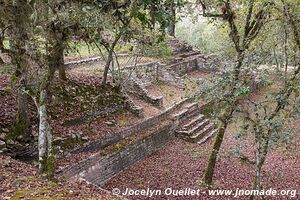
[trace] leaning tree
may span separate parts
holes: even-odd
[[[242,71],[247,53],[252,43],[261,32],[261,30],[265,23],[269,13],[269,9],[271,5],[268,1],[257,2],[253,0],[240,4],[239,2],[227,0],[221,3],[218,1],[205,1],[199,0],[198,2],[201,6],[202,16],[221,20],[226,23],[229,29],[229,37],[231,38],[236,54],[236,62],[233,66],[232,70],[220,79],[219,79],[213,90],[212,88],[209,93],[217,98],[213,98],[214,104],[218,105],[217,110],[218,127],[217,132],[210,156],[209,157],[203,180],[204,184],[211,186],[218,153],[221,147],[226,129],[234,113],[238,106],[238,100],[248,92],[247,85],[245,85],[242,78]],[[214,95],[219,94],[218,97]]]

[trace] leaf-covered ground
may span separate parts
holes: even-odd
[[[179,139],[175,139],[160,150],[156,152],[144,160],[139,162],[112,179],[105,185],[104,189],[111,190],[118,187],[123,193],[126,188],[137,189],[159,189],[163,190],[170,187],[174,189],[182,189],[186,188],[201,189],[201,194],[197,198],[190,196],[181,197],[171,196],[155,196],[156,199],[233,199],[233,196],[221,196],[215,197],[202,193],[208,190],[201,186],[201,181],[211,148],[212,140],[200,146],[196,144],[189,143]],[[214,178],[214,184],[213,189],[230,189],[234,190],[238,188],[251,190],[255,172],[255,166],[234,156],[234,152],[236,142],[233,138],[236,128],[233,122],[227,130],[227,131],[217,163]],[[262,174],[262,181],[264,188],[298,190],[298,196],[293,198],[289,198],[285,196],[272,197],[271,199],[300,199],[300,181],[300,156],[299,141],[288,150],[279,149],[270,153],[266,161]],[[250,137],[242,143],[247,145],[242,152],[251,159],[255,158],[254,157],[255,148]],[[140,196],[130,196],[129,199],[147,199],[146,197]],[[298,124],[297,128],[298,134],[300,130],[300,119],[294,123]],[[238,199],[248,199],[249,197],[243,196]]]
[[[0,199],[9,199],[13,200],[22,199],[26,199],[30,200],[35,199],[76,199],[80,200],[85,199],[93,199],[97,200],[102,199],[113,199],[109,192],[95,187],[96,186],[89,185],[83,182],[68,182],[60,177],[55,177],[55,180],[51,181],[44,178],[39,175],[37,169],[31,165],[21,162],[17,161],[6,156],[0,155]]]

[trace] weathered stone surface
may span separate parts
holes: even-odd
[[[124,84],[126,84],[125,87],[124,87],[127,92],[138,96],[145,100],[145,101],[154,105],[160,107],[163,105],[163,98],[162,96],[158,97],[155,97],[149,94],[147,89],[145,88],[134,79],[132,78],[131,78]]]
[[[169,121],[167,125],[154,132],[150,135],[135,142],[123,148],[117,152],[104,156],[99,153],[74,165],[62,169],[61,173],[66,177],[74,180],[78,179],[85,180],[91,183],[101,186],[112,177],[124,170],[131,165],[144,158],[163,146],[169,141],[173,139],[175,135],[175,129],[182,127],[185,123],[189,129],[196,129],[201,126],[198,124],[205,120],[204,116],[199,114],[200,109],[196,103],[191,103],[184,106],[187,102],[191,102],[193,98],[190,99],[185,99],[159,115],[148,119],[143,122],[111,135],[111,136],[97,140],[85,145],[85,146],[74,151],[71,153],[78,153],[86,151],[94,151],[117,143],[122,139],[127,138],[137,131],[141,131],[158,123],[169,117],[177,108],[186,108],[185,112],[181,112],[184,114],[178,114],[179,117]],[[199,142],[204,142],[216,132],[211,132],[213,126],[204,122],[200,130],[190,136],[190,141],[197,142],[199,138],[196,134],[201,135],[202,140]],[[194,118],[196,120],[190,120]]]
[[[0,140],[0,149],[4,148],[6,145],[4,141]]]
[[[207,140],[211,137],[212,137],[215,132],[214,128],[215,128],[213,124],[210,123],[200,111],[200,109],[197,103],[194,103],[187,105],[186,108],[179,112],[174,115],[174,118],[177,118],[181,123],[182,121],[183,125],[178,127],[177,131],[176,129],[177,136],[186,140],[190,142],[201,142],[198,144],[201,144]]]
[[[116,106],[104,109],[100,111],[95,112],[91,114],[74,119],[64,122],[63,126],[68,127],[84,123],[88,121],[90,121],[98,117],[102,117],[107,116],[111,114],[121,110],[124,109],[125,105],[116,105]]]
[[[174,138],[173,124],[168,124],[154,133],[149,136],[138,141],[126,147],[118,152],[114,153],[104,157],[100,155],[93,156],[81,162],[77,165],[70,168],[66,168],[63,172],[64,176],[68,178],[75,177],[75,179],[84,179],[94,184],[101,186],[112,177],[136,162],[144,158],[163,146],[169,141]]]
[[[167,42],[168,42],[172,50],[172,54],[175,55],[181,53],[183,53],[193,51],[193,50],[192,46],[187,43],[183,41],[181,41],[176,38],[167,38]]]
[[[88,152],[97,150],[101,149],[118,142],[122,139],[130,136],[138,131],[142,131],[166,119],[173,112],[179,107],[183,105],[183,104],[192,100],[192,98],[188,99],[183,99],[182,101],[175,104],[171,107],[167,109],[167,110],[156,116],[146,119],[140,123],[124,129],[105,138],[101,138],[98,140],[93,141],[86,144],[82,147],[76,149],[71,152],[71,154],[79,153],[84,152]]]
[[[188,60],[181,62],[173,64],[167,67],[169,68],[176,72],[177,74],[182,75],[187,74],[185,73],[191,72],[198,69],[198,63],[197,58],[193,58],[195,59]]]

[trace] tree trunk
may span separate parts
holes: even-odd
[[[54,71],[53,76],[56,70],[58,70],[60,80],[67,80],[66,74],[65,71],[64,60],[65,40],[65,36],[63,32],[62,25],[59,23],[52,22],[49,27],[48,38],[48,48],[47,46],[48,54],[48,59],[50,68]]]
[[[260,138],[261,137],[256,137],[258,138],[256,143],[257,143],[256,163],[255,176],[255,177],[253,185],[253,190],[260,190],[262,189],[261,184],[261,172],[264,162],[265,162],[268,150],[268,139],[265,141]],[[252,194],[250,197],[250,200],[253,200],[254,198],[254,196]],[[261,143],[264,142],[263,144]]]
[[[107,59],[103,75],[102,85],[105,85],[107,81],[108,72],[112,61],[113,59],[113,52],[111,49],[109,52],[108,59]]]
[[[285,70],[284,75],[285,73],[284,77],[285,75],[285,83],[287,83],[287,79],[288,79],[287,75],[288,69],[288,51],[287,53],[288,49],[287,50],[288,45],[287,47],[288,43],[287,45],[288,41],[287,42],[288,38],[288,35],[286,26],[285,24],[284,31],[285,34],[284,38],[285,36],[284,41],[284,49],[285,65]]]
[[[206,168],[203,180],[204,184],[208,185],[212,185],[212,181],[215,168],[215,166],[218,154],[222,144],[224,135],[229,121],[231,119],[233,111],[234,111],[237,99],[235,99],[231,102],[227,102],[229,106],[230,106],[220,118],[221,120],[219,125],[217,134],[214,142],[212,151],[209,158]],[[242,51],[238,52],[238,60],[237,64],[234,69],[233,74],[234,85],[233,86],[229,96],[228,99],[235,98],[234,95],[237,88],[237,81],[239,80],[240,70],[242,66],[244,58],[244,53],[245,52]]]
[[[209,158],[207,166],[205,171],[203,183],[207,185],[211,185],[212,183],[214,172],[216,162],[219,151],[222,143],[225,131],[227,127],[228,122],[226,120],[225,122],[221,122],[218,128],[218,130],[215,141],[214,142],[212,151]]]
[[[64,43],[63,39],[61,39],[58,44],[58,56],[57,54],[58,58],[57,57],[58,61],[58,65],[59,77],[61,80],[67,80],[66,73],[65,74],[64,58]]]
[[[42,172],[46,172],[48,175],[52,176],[54,172],[54,165],[52,147],[52,139],[51,128],[48,122],[48,119],[46,105],[46,101],[47,93],[45,89],[43,89],[40,93],[39,100],[36,104],[38,109],[39,117],[39,135],[38,140],[39,160],[39,168]]]
[[[119,33],[118,34],[110,47],[107,47],[108,53],[108,58],[107,58],[105,67],[103,75],[102,85],[105,85],[107,81],[108,72],[112,61],[113,61],[113,56],[115,47],[117,44],[123,33],[121,32]]]
[[[21,136],[24,138],[31,138],[27,136],[30,135],[30,121],[28,115],[29,112],[28,107],[28,101],[27,97],[24,93],[26,85],[27,74],[27,70],[29,67],[29,63],[25,54],[27,46],[26,44],[30,37],[29,26],[30,26],[29,17],[29,6],[25,0],[19,0],[15,2],[15,6],[11,7],[9,11],[13,13],[11,20],[12,25],[8,32],[11,38],[10,43],[10,50],[9,52],[12,59],[12,63],[16,66],[16,70],[15,74],[17,78],[18,82],[18,101],[17,99],[18,106],[18,110],[16,116],[16,120],[14,132],[16,137]]]
[[[26,142],[24,143],[31,142],[29,141],[33,138],[31,134],[30,122],[28,114],[29,111],[28,106],[28,98],[27,94],[24,93],[25,89],[25,85],[23,82],[19,87],[17,92],[18,92],[17,102],[17,106],[16,121],[14,129],[14,133],[15,137],[20,141],[18,142]]]
[[[0,32],[0,53],[6,53],[2,50],[4,50],[3,44],[4,36],[3,38]],[[5,63],[3,59],[2,59],[0,55],[0,64],[4,64]]]
[[[280,64],[279,64],[276,52],[275,48],[274,47],[273,52],[274,57],[276,64],[276,72],[279,73],[280,71]]]
[[[172,36],[175,36],[175,31],[176,17],[176,13],[174,0],[171,0],[169,10],[170,8],[171,16],[171,21],[168,27],[168,34]]]

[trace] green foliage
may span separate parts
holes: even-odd
[[[172,50],[167,42],[163,41],[153,45],[144,45],[143,48],[144,55],[151,57],[153,57],[167,59],[172,55]]]
[[[123,146],[121,143],[117,143],[114,147],[114,152],[116,152],[120,151]]]
[[[249,86],[241,85],[243,86],[240,86],[236,92],[235,96],[236,95],[237,96],[235,97],[246,96],[249,94],[250,90]]]
[[[196,22],[189,18],[184,18],[183,20],[177,23],[176,30],[176,37],[191,44],[194,48],[198,49],[202,52],[208,54],[214,54],[221,57],[226,58],[232,58],[235,54],[235,52],[229,37],[228,36],[228,27],[224,26],[220,23],[209,23],[209,20],[203,18],[199,18]]]

